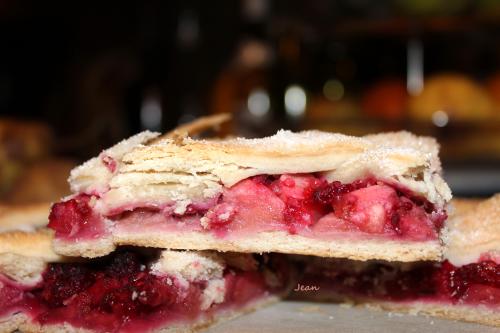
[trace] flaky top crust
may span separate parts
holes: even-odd
[[[445,242],[445,257],[455,265],[462,265],[477,262],[481,255],[489,254],[496,257],[500,256],[500,194],[497,194],[491,198],[486,200],[453,200],[451,212],[443,237]]]
[[[221,190],[222,186],[231,186],[243,179],[260,174],[313,173],[322,172],[328,180],[337,180],[348,183],[363,177],[372,176],[399,184],[423,196],[439,206],[443,206],[451,197],[450,191],[440,175],[441,169],[438,156],[439,147],[434,139],[416,136],[407,132],[398,132],[356,137],[317,131],[308,131],[296,133],[281,130],[273,136],[259,139],[195,140],[189,137],[159,138],[157,133],[141,133],[103,152],[101,156],[110,156],[116,160],[117,169],[113,171],[103,166],[102,159],[96,158],[75,169],[71,174],[70,181],[73,192],[101,193],[105,206],[118,206],[126,204],[133,198],[138,201],[188,201],[212,197]]]

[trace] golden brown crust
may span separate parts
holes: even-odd
[[[222,124],[230,120],[232,114],[224,113],[210,116],[202,117],[188,123],[179,126],[173,130],[153,140],[152,143],[154,143],[166,138],[173,138],[191,136],[195,135],[207,130],[212,129],[216,129]]]
[[[42,229],[36,232],[13,231],[13,232],[0,233],[0,254],[14,254],[26,257],[40,258],[49,261],[59,261],[63,258],[55,253],[52,248],[52,231],[47,229]]]
[[[63,240],[54,239],[52,245],[56,253],[65,256],[71,257],[75,257],[94,258],[104,256],[114,251],[116,247],[111,238],[105,237],[107,238],[103,238],[92,240],[81,240],[77,242],[67,242]]]
[[[210,250],[226,252],[259,253],[274,252],[292,254],[311,255],[321,257],[344,258],[356,260],[363,260],[379,259],[383,260],[409,262],[422,260],[437,261],[442,260],[442,246],[439,241],[411,242],[383,240],[354,240],[350,238],[328,241],[313,239],[280,231],[274,232],[264,232],[254,235],[236,239],[221,239],[210,234],[195,232],[170,232],[166,233],[156,232],[137,232],[129,233],[115,232],[112,239],[78,242],[67,242],[56,239],[53,244],[55,251],[61,255],[70,256],[82,256],[88,258],[99,257],[110,253],[118,246],[122,245],[182,250]]]
[[[356,260],[363,260],[379,259],[383,260],[409,262],[421,260],[440,261],[442,257],[442,245],[438,240],[434,241],[417,242],[382,240],[371,240],[343,238],[336,240],[323,240],[313,239],[298,235],[293,235],[283,231],[263,232],[253,235],[235,239],[220,238],[209,233],[191,232],[124,232],[115,230],[112,237],[86,241],[73,242],[56,239],[53,243],[54,248],[57,253],[67,256],[82,256],[88,258],[94,258],[109,254],[118,246],[123,245],[184,250],[211,250],[227,252],[259,253],[268,252],[309,255],[321,257],[344,258]]]
[[[456,265],[463,265],[477,261],[482,254],[490,254],[496,256],[500,255],[500,193],[489,199],[478,202],[465,201],[461,200],[454,202],[456,212],[452,213],[447,223],[446,229],[443,236],[446,245],[445,252],[445,257]]]
[[[35,232],[15,231],[0,233],[0,273],[24,285],[33,285],[42,280],[42,274],[45,270],[48,262],[57,262],[66,260],[52,250],[52,232],[47,229],[40,229]]]
[[[392,261],[441,260],[441,247],[439,242],[410,242],[361,240],[357,241],[348,239],[336,241],[313,240],[299,235],[291,235],[285,232],[267,232],[241,239],[229,240],[220,239],[209,234],[191,233],[172,233],[166,234],[158,233],[154,234],[146,233],[115,234],[115,244],[120,245],[128,245],[177,249],[206,250],[214,250],[228,252],[244,252],[248,253],[277,252],[293,254],[314,255],[312,256],[347,258],[357,260],[382,259]]]
[[[13,230],[33,230],[37,228],[45,226],[48,222],[48,216],[51,204],[48,201],[43,203],[23,204],[0,204],[0,232],[3,232]]]

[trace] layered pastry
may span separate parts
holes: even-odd
[[[301,259],[305,271],[298,288],[307,289],[306,293],[294,293],[293,297],[320,300],[350,301],[377,306],[391,311],[396,310],[415,313],[423,313],[446,318],[475,322],[496,326],[500,326],[500,193],[492,198],[480,203],[461,201],[454,202],[455,210],[451,215],[444,236],[446,243],[445,260],[439,263],[430,262],[403,263],[375,261],[326,260],[317,258]]]
[[[280,130],[275,136],[257,139],[196,140],[185,136],[161,137],[157,133],[143,132],[115,145],[72,171],[69,181],[74,194],[53,205],[49,219],[49,227],[55,230],[55,251],[64,255],[94,257],[108,254],[119,244],[173,249],[210,250],[259,253],[276,252],[359,259],[379,259],[409,261],[439,259],[441,255],[439,235],[446,217],[445,205],[451,197],[450,190],[441,177],[441,167],[438,155],[439,147],[434,139],[416,136],[407,132],[390,133],[358,137],[314,131],[295,133]]]
[[[217,321],[230,318],[276,300],[279,294],[285,292],[290,271],[283,258],[275,255],[261,255],[203,252],[190,252],[132,248],[120,249],[105,257],[85,261],[65,258],[53,253],[50,247],[51,233],[41,230],[35,233],[15,232],[0,234],[0,332],[101,332],[191,332],[208,326]]]

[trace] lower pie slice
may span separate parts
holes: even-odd
[[[118,144],[73,170],[70,179],[73,194],[52,206],[49,225],[55,232],[55,250],[59,253],[73,256],[96,257],[110,253],[118,244],[161,248],[245,252],[273,252],[347,258],[363,260],[376,259],[409,261],[420,260],[439,260],[442,252],[439,236],[447,216],[445,207],[452,194],[440,175],[441,170],[436,140],[403,132],[357,137],[314,131],[296,133],[281,131],[273,136],[259,139],[197,140],[186,137],[159,138],[157,133],[144,132]]]
[[[122,248],[102,258],[90,260],[71,259],[55,255],[50,248],[51,234],[45,231],[34,233],[16,232],[0,234],[0,332],[102,332],[191,332],[255,309],[278,299],[287,289],[290,271],[284,258],[276,255],[257,255],[228,253],[172,251],[152,249]]]
[[[447,318],[500,326],[500,195],[479,203],[456,201],[444,237],[446,242],[445,261],[439,262],[398,263],[382,261],[371,261],[363,262],[346,260],[315,258],[301,259],[305,272],[292,296],[296,298],[324,300],[349,301],[379,307],[384,309],[427,314]]]

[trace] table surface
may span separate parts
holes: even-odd
[[[351,332],[361,333],[414,332],[448,332],[452,333],[473,332],[483,333],[500,332],[500,329],[481,325],[445,320],[423,315],[413,315],[373,310],[362,307],[351,307],[344,305],[320,303],[314,303],[287,301],[283,301],[230,321],[222,323],[206,331],[206,333],[227,333],[231,332],[246,333],[277,333],[284,332],[288,333]]]

